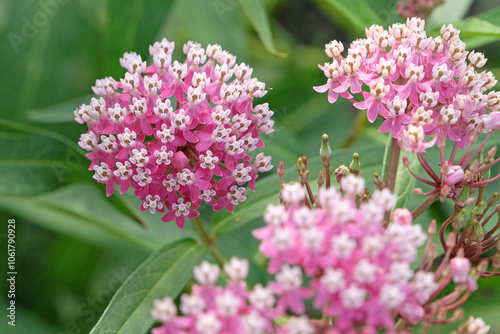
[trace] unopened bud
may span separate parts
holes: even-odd
[[[472,205],[476,202],[477,198],[473,197],[468,198],[465,202],[465,205],[468,206]]]
[[[323,134],[321,147],[319,152],[320,154],[321,161],[324,166],[330,166],[331,164],[332,153],[331,149],[329,145],[329,137],[327,134]]]
[[[410,166],[410,162],[408,158],[405,156],[404,157],[403,155],[402,162],[405,167],[409,167]]]
[[[299,177],[299,180],[303,186],[305,184],[308,182],[310,174],[309,170],[305,170],[305,171],[301,173]]]
[[[470,145],[471,145],[477,142],[479,134],[480,134],[480,131],[476,128],[473,132],[470,138]]]
[[[491,175],[491,166],[480,173],[482,180],[489,180]],[[486,162],[485,163],[486,165],[489,164],[495,160],[492,158],[487,158]]]
[[[498,271],[500,268],[500,254],[496,254],[494,258],[493,257],[493,261],[492,266],[495,271]]]
[[[456,320],[463,318],[464,314],[464,310],[461,308],[459,308],[455,310],[453,314],[453,319],[458,319]]]
[[[493,146],[488,152],[488,157],[490,158],[494,158],[495,154],[496,156],[497,146]]]
[[[381,176],[376,172],[375,171],[374,176],[375,177],[374,184],[375,184],[377,189],[380,190],[384,189],[385,185],[385,184]]]
[[[481,260],[478,265],[477,267],[477,271],[480,273],[483,273],[487,271],[488,269],[488,261],[486,260]],[[495,257],[498,258],[500,260],[500,257]],[[493,263],[495,261],[494,259]],[[499,262],[500,265],[500,261]],[[500,269],[500,266],[499,267]]]
[[[353,159],[349,167],[350,172],[355,175],[359,175],[360,170],[361,166],[358,153],[354,153],[353,155]]]
[[[433,236],[436,232],[436,224],[437,226],[436,220],[432,220],[427,230],[429,237]]]
[[[415,188],[414,190],[414,194],[417,195],[422,195],[423,193],[422,189],[420,188]]]
[[[482,162],[485,159],[484,152],[485,151],[483,147],[479,152],[478,155],[478,161]]]
[[[484,206],[484,201],[481,201],[476,207],[471,210],[470,215],[470,219],[472,220],[476,220],[478,213],[480,213],[480,211]]]
[[[283,161],[280,161],[279,165],[278,166],[277,171],[278,175],[283,176],[285,173],[284,169],[284,165]]]
[[[498,192],[496,192],[489,196],[487,203],[488,207],[495,205],[498,200],[499,198],[500,200],[500,193]]]
[[[446,244],[447,248],[453,248],[455,245],[456,244],[455,235],[454,233],[450,233],[448,236]]]
[[[475,174],[477,171],[479,167],[479,163],[478,160],[474,160],[471,165],[470,165],[468,169],[471,173]]]
[[[461,203],[465,203],[469,197],[469,193],[470,189],[469,186],[464,186],[460,191],[457,197],[457,198]]]
[[[299,157],[297,161],[296,167],[299,172],[303,171],[306,167],[303,160],[303,157]]]
[[[321,188],[325,182],[325,171],[323,170],[322,169],[319,173],[319,175],[317,180],[318,188]]]
[[[462,228],[464,219],[465,218],[466,208],[462,208],[456,217],[452,224],[454,231],[458,231]]]

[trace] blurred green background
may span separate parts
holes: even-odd
[[[119,65],[119,59],[126,51],[136,51],[150,62],[148,46],[164,37],[176,43],[175,59],[183,61],[182,45],[190,39],[205,45],[217,43],[254,68],[253,76],[267,84],[269,91],[258,103],[268,102],[275,115],[276,131],[265,139],[265,153],[272,156],[275,166],[280,161],[293,168],[298,156],[307,155],[314,161],[322,133],[330,134],[335,165],[348,164],[353,152],[360,151],[364,176],[380,170],[386,136],[378,133],[375,127],[362,128],[352,137],[357,113],[350,104],[341,99],[331,106],[324,95],[314,93],[312,86],[324,84],[325,78],[316,65],[329,61],[324,54],[324,44],[333,39],[341,40],[346,47],[373,22],[387,26],[398,20],[395,1],[331,0],[271,0],[261,1],[267,16],[259,16],[235,0],[28,0],[18,1],[0,0],[0,216],[1,272],[6,274],[6,219],[16,219],[16,311],[16,328],[9,327],[3,312],[0,333],[88,333],[98,320],[117,288],[149,254],[168,242],[196,234],[189,223],[182,232],[173,224],[161,223],[161,216],[140,212],[138,200],[131,194],[106,198],[103,185],[96,183],[87,169],[89,164],[77,142],[85,127],[73,121],[73,111],[80,103],[89,103],[95,79],[111,76],[118,80],[126,73]],[[475,30],[463,22],[464,39],[469,47],[476,47],[490,59],[486,67],[500,77],[500,12],[496,0],[450,1],[449,7],[436,11],[428,23],[430,33],[444,23],[474,16],[491,25]],[[259,195],[259,186],[233,217],[223,213],[212,216],[208,209],[203,216],[232,223],[236,216],[247,221],[241,228],[230,228],[218,243],[226,256],[235,254],[253,259],[254,267],[262,263],[262,258],[255,254],[258,243],[247,236],[250,230],[259,225],[267,197]],[[500,333],[500,279],[482,279],[481,288],[465,305],[465,313],[483,317],[492,327],[491,333]],[[436,204],[429,213],[442,218],[451,209],[447,205]],[[0,280],[0,303],[5,314],[7,281]],[[268,178],[273,196],[279,187],[273,171],[262,177]],[[317,159],[311,165],[311,174],[316,175],[320,168]],[[257,271],[251,279],[255,282],[264,280]],[[286,54],[285,58],[274,56],[273,51]],[[294,178],[293,172],[285,175],[286,181]],[[500,190],[498,181],[489,191]],[[139,222],[149,226],[144,231]],[[248,240],[244,245],[237,240]]]

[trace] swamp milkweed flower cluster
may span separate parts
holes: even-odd
[[[273,130],[272,112],[266,103],[253,106],[253,100],[264,96],[267,92],[265,84],[251,77],[253,70],[244,63],[236,64],[236,57],[224,50],[218,45],[209,45],[205,50],[199,43],[189,42],[182,47],[187,59],[183,63],[171,60],[175,44],[164,39],[149,46],[154,63],[148,66],[136,52],[125,53],[119,63],[128,71],[119,82],[110,77],[98,80],[92,90],[101,98],[92,98],[90,105],[83,105],[75,111],[76,122],[88,124],[88,132],[81,135],[79,145],[90,153],[86,155],[92,161],[89,169],[95,172],[94,178],[99,182],[106,184],[106,192],[109,197],[118,185],[122,194],[131,186],[143,203],[140,210],[166,212],[162,221],[175,221],[181,229],[186,218],[192,218],[198,215],[197,209],[203,201],[217,210],[225,208],[232,212],[235,205],[246,200],[245,183],[253,190],[258,173],[271,170],[270,158],[260,153],[253,160],[247,153],[264,146],[260,133],[270,134]]]
[[[155,319],[162,322],[162,326],[153,330],[153,334],[180,333],[210,334],[215,333],[376,333],[383,328],[388,333],[409,333],[407,325],[453,322],[463,314],[457,309],[477,286],[478,273],[462,255],[450,260],[449,252],[438,265],[438,269],[431,270],[434,259],[428,239],[422,265],[415,271],[410,268],[416,260],[418,248],[426,242],[427,236],[419,225],[414,225],[409,210],[397,208],[392,215],[392,222],[387,228],[384,224],[384,213],[393,208],[396,198],[386,189],[382,191],[376,190],[368,199],[363,179],[352,174],[341,179],[341,193],[334,188],[320,189],[314,209],[307,206],[306,192],[299,183],[285,184],[281,193],[282,205],[269,205],[264,215],[266,226],[253,232],[254,236],[261,241],[260,251],[270,259],[268,270],[276,278],[265,286],[258,284],[249,291],[244,280],[248,273],[248,261],[233,258],[224,266],[228,283],[225,287],[217,286],[216,281],[219,276],[219,268],[206,262],[195,268],[194,273],[199,285],[193,286],[191,294],[181,296],[180,316],[171,298],[156,301],[152,314]],[[322,319],[307,317],[305,301],[311,299],[314,308],[321,312]],[[451,281],[456,285],[446,296],[437,297]],[[278,324],[279,317],[289,317],[285,324]],[[431,235],[435,232],[435,221],[428,227]],[[455,311],[451,317],[447,317],[449,311]]]
[[[464,188],[470,194],[499,178],[500,174],[490,178],[489,170],[498,160],[493,159],[496,149],[491,149],[486,156],[482,151],[492,133],[474,151],[470,148],[477,142],[480,134],[500,128],[500,92],[489,91],[497,82],[491,71],[481,70],[487,60],[483,53],[466,51],[466,44],[460,40],[459,31],[451,25],[444,25],[440,31],[441,35],[434,38],[428,37],[424,29],[425,22],[418,18],[410,18],[405,24],[395,23],[387,30],[375,25],[366,30],[366,38],[355,40],[347,50],[347,56],[343,57],[344,45],[335,40],[326,45],[326,54],[333,60],[320,67],[328,79],[326,85],[315,87],[317,92],[328,92],[328,101],[334,103],[340,95],[352,102],[357,109],[367,110],[368,121],[373,122],[380,117],[383,121],[378,131],[389,132],[400,147],[416,154],[428,178],[422,177],[410,171],[417,179],[434,188],[428,192],[418,192],[424,195],[451,199],[460,206],[465,206],[468,195],[460,201],[460,193]],[[427,149],[437,145],[442,153],[439,169],[433,168],[424,154]],[[445,144],[453,145],[449,158],[445,157]],[[459,149],[466,150],[457,158]],[[369,91],[361,90],[365,85]]]

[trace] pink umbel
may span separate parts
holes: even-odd
[[[164,39],[150,46],[150,53],[154,63],[148,66],[137,53],[125,53],[119,63],[128,71],[123,79],[116,81],[110,77],[98,80],[92,90],[101,98],[92,98],[90,105],[83,105],[74,111],[76,122],[88,124],[88,133],[82,134],[79,145],[90,153],[86,154],[92,161],[89,169],[95,171],[94,177],[98,182],[106,184],[106,192],[109,197],[117,186],[122,194],[130,187],[134,188],[134,192],[143,202],[141,210],[166,212],[162,221],[175,221],[181,229],[186,219],[198,216],[198,207],[204,202],[218,210],[225,208],[232,212],[235,206],[246,199],[245,184],[253,190],[258,173],[269,171],[272,167],[270,159],[261,153],[253,160],[247,153],[265,146],[259,135],[273,132],[272,112],[266,103],[253,106],[253,100],[267,94],[265,84],[251,77],[252,69],[244,63],[236,64],[236,57],[225,51],[218,45],[209,45],[205,50],[199,43],[189,42],[182,47],[187,59],[182,63],[171,60],[175,44]]]
[[[394,209],[389,227],[384,224],[384,213],[393,209],[396,198],[387,189],[377,190],[368,198],[364,179],[351,174],[341,179],[342,194],[334,188],[320,189],[314,209],[306,206],[306,193],[299,183],[284,184],[281,194],[282,204],[269,205],[264,215],[266,226],[253,231],[254,236],[261,241],[260,250],[269,260],[268,270],[275,278],[264,286],[258,283],[250,291],[244,281],[249,271],[249,261],[233,258],[223,266],[227,283],[224,287],[216,284],[220,274],[220,267],[204,262],[193,270],[198,283],[192,287],[192,293],[181,296],[180,315],[170,298],[154,302],[153,317],[163,325],[152,330],[152,334],[180,333],[377,333],[384,329],[386,333],[410,333],[409,326],[419,324],[426,326],[456,321],[462,315],[457,309],[477,287],[478,272],[463,255],[462,249],[450,260],[454,238],[450,238],[447,253],[434,269],[435,249],[431,239],[436,230],[435,220],[431,223],[427,235],[420,226],[413,224],[410,212],[405,209]],[[415,266],[419,246],[426,244],[420,266]],[[320,318],[312,317],[306,307],[308,301],[312,308],[321,313]],[[455,286],[446,295],[443,290],[452,282]]]
[[[487,156],[479,154],[489,140],[489,135],[477,149],[470,149],[479,139],[480,135],[500,128],[500,92],[490,91],[497,82],[491,71],[481,70],[487,60],[483,53],[466,51],[466,44],[459,39],[460,31],[450,25],[441,27],[441,35],[434,38],[428,37],[424,29],[425,21],[415,17],[407,19],[406,24],[395,23],[387,30],[375,24],[366,30],[366,38],[355,40],[347,50],[347,55],[343,56],[344,47],[341,42],[333,41],[325,46],[325,53],[332,61],[319,66],[324,71],[328,83],[314,88],[317,92],[328,92],[329,103],[335,102],[339,95],[350,101],[356,109],[367,110],[367,117],[370,122],[381,119],[380,132],[390,134],[401,148],[416,154],[427,177],[422,177],[409,170],[417,179],[434,188],[426,192],[418,191],[421,195],[452,199],[458,206],[465,206],[467,198],[459,194],[465,191],[472,193],[500,177],[500,174],[490,178],[489,169],[500,160],[494,158],[494,150],[489,151]],[[428,149],[436,145],[441,152],[439,166],[433,166],[428,162],[425,154]],[[453,146],[449,157],[445,157],[445,145]]]

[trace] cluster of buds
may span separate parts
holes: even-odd
[[[490,177],[490,168],[500,160],[494,158],[496,148],[491,149],[486,156],[482,152],[491,135],[486,138],[476,150],[471,148],[481,134],[500,128],[500,92],[489,91],[497,82],[491,71],[478,71],[487,63],[484,54],[477,52],[468,52],[459,37],[460,32],[451,25],[441,27],[441,35],[434,38],[427,37],[422,19],[410,18],[405,24],[395,23],[387,30],[375,25],[366,30],[366,38],[352,42],[345,58],[342,54],[344,47],[341,42],[333,41],[326,45],[326,53],[333,61],[320,66],[328,79],[326,84],[315,88],[319,92],[327,92],[330,103],[336,102],[339,94],[353,103],[355,108],[367,110],[368,121],[373,122],[378,118],[384,119],[378,131],[389,132],[401,148],[415,153],[429,178],[421,177],[412,172],[417,178],[434,189],[420,194],[452,198],[458,204],[463,206],[458,197],[461,190],[467,188],[471,193],[500,177]],[[439,147],[441,154],[439,169],[431,167],[423,152],[435,145]],[[449,158],[445,159],[445,146],[447,142],[453,145]],[[456,152],[460,149],[465,151],[461,156]],[[369,91],[362,91],[364,85]]]
[[[499,217],[500,207],[496,203],[500,197],[500,193],[494,193],[485,201],[476,202],[469,211],[466,207],[455,205],[455,212],[441,226],[439,235],[441,243],[446,250],[448,247],[445,240],[451,238],[451,257],[459,254],[469,259],[471,263],[476,264],[485,262],[491,264],[491,271],[486,269],[481,270],[481,277],[500,276],[500,215]],[[446,232],[450,224],[454,231],[447,236]]]
[[[445,2],[445,0],[400,0],[397,4],[397,11],[400,16],[405,18],[418,17],[423,18],[421,19],[426,19],[432,11],[436,6]]]
[[[95,172],[94,178],[107,186],[107,195],[111,196],[117,184],[122,194],[131,186],[135,189],[135,193],[143,202],[141,210],[165,212],[165,206],[169,211],[163,216],[162,221],[176,221],[178,226],[182,228],[186,217],[191,218],[198,215],[197,209],[203,201],[218,210],[225,208],[232,212],[235,205],[247,199],[243,185],[248,184],[252,190],[259,172],[271,170],[270,158],[260,153],[253,159],[246,153],[265,146],[260,137],[261,133],[270,134],[273,130],[272,112],[266,103],[253,106],[253,99],[262,97],[267,93],[265,84],[251,77],[253,70],[244,63],[236,64],[236,57],[225,51],[218,45],[209,45],[205,50],[199,43],[189,42],[182,47],[187,59],[182,63],[171,60],[175,44],[164,39],[149,46],[153,62],[149,67],[136,52],[125,53],[119,62],[127,71],[124,78],[118,82],[109,77],[97,81],[92,89],[100,98],[93,98],[90,105],[83,105],[75,111],[76,122],[88,124],[88,131],[80,137],[79,145],[90,153],[86,154],[92,161],[89,169]]]

